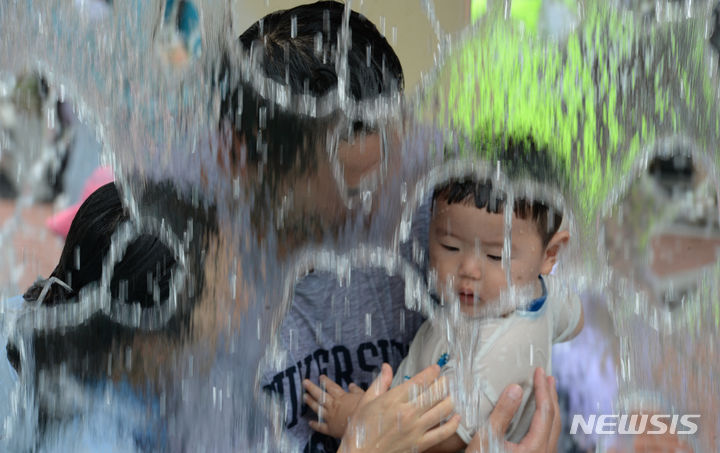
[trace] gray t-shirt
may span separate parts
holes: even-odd
[[[316,415],[302,401],[302,380],[307,378],[316,383],[321,374],[325,374],[346,389],[351,381],[364,388],[371,383],[383,362],[388,362],[395,370],[406,354],[411,341],[422,322],[420,314],[406,309],[404,301],[404,285],[401,278],[388,275],[382,268],[353,269],[349,285],[341,286],[334,274],[317,271],[309,274],[297,282],[291,307],[282,324],[280,334],[281,344],[287,353],[286,368],[280,371],[268,371],[263,374],[261,386],[264,390],[279,395],[285,403],[285,424],[287,433],[304,453],[337,451],[338,444],[336,440],[312,431],[307,422],[316,419]]]
[[[365,389],[374,380],[383,362],[387,362],[395,371],[407,353],[411,342],[424,319],[420,313],[405,308],[405,291],[403,279],[398,276],[390,276],[383,268],[353,268],[349,282],[341,285],[334,273],[315,271],[296,282],[291,305],[280,328],[280,342],[288,356],[284,368],[279,370],[263,370],[260,385],[265,391],[279,396],[285,404],[285,426],[288,437],[302,453],[336,452],[340,441],[310,430],[309,420],[317,420],[316,414],[302,402],[302,380],[306,378],[316,383],[322,373],[346,389],[351,381]],[[400,245],[400,255],[421,274],[426,273],[430,204],[428,200],[416,211],[412,225],[411,240]]]

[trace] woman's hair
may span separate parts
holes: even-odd
[[[117,188],[114,183],[108,183],[92,193],[81,206],[72,223],[58,263],[47,280],[41,280],[32,285],[23,296],[27,303],[45,305],[71,304],[79,302],[79,292],[87,286],[101,281],[103,264],[110,249],[113,236],[122,223],[129,220],[129,215],[123,205]],[[114,342],[122,342],[132,338],[134,330],[112,321],[100,313],[96,313],[80,325],[67,329],[35,333],[33,340],[33,360],[38,370],[64,364],[71,370],[79,374],[87,373],[96,374],[100,372],[97,365],[105,360]],[[176,260],[170,248],[153,235],[142,234],[132,239],[119,262],[113,266],[110,283],[111,297],[116,302],[139,303],[143,308],[162,303],[169,297],[171,273],[176,266]],[[8,358],[19,372],[21,364],[18,350],[13,344],[7,344]],[[166,328],[177,330],[178,319],[177,314]]]
[[[48,279],[39,281],[32,285],[23,296],[26,301],[49,305],[75,302],[80,290],[90,283],[100,282],[103,264],[111,245],[111,239],[118,226],[129,219],[128,213],[123,206],[117,188],[113,182],[101,187],[89,196],[79,209],[71,225],[58,263]],[[120,299],[132,303],[139,303],[144,307],[149,307],[167,298],[169,294],[170,274],[175,265],[176,261],[171,250],[154,235],[140,234],[129,244],[121,259],[113,268],[111,275],[110,288],[113,299]],[[47,284],[49,288],[42,300],[37,300]],[[53,277],[65,283],[67,287],[49,280]]]

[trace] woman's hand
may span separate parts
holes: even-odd
[[[561,422],[558,398],[553,377],[547,377],[541,368],[536,368],[534,376],[534,386],[536,409],[528,432],[519,444],[503,441],[504,435],[508,428],[515,413],[521,404],[522,396],[522,389],[516,384],[506,387],[489,417],[490,434],[486,431],[478,432],[467,446],[466,453],[472,453],[489,452],[490,438],[497,439],[503,443],[503,451],[518,453],[557,453],[557,445],[561,428]]]
[[[367,390],[350,422],[341,442],[339,452],[344,453],[376,452],[391,453],[422,451],[448,438],[454,434],[459,424],[458,414],[446,421],[453,412],[454,406],[448,394],[448,387],[444,377],[439,378],[440,366],[432,365],[401,385],[389,390],[392,379],[392,370],[389,365],[383,364],[380,374]]]

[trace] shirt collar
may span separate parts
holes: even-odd
[[[541,275],[538,277],[540,281],[542,289],[542,295],[539,297],[531,301],[526,311],[532,312],[536,312],[540,310],[544,304],[546,300],[547,296],[547,289],[544,280]]]

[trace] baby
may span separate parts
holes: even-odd
[[[508,291],[507,268],[502,256],[506,229],[504,210],[506,197],[493,188],[492,181],[463,178],[450,181],[434,191],[429,237],[429,256],[435,291],[447,304],[420,327],[405,358],[395,374],[393,386],[436,362],[442,367],[453,392],[456,409],[462,421],[454,436],[430,450],[451,452],[462,450],[487,419],[502,391],[508,384],[517,383],[523,388],[522,403],[506,434],[506,440],[517,442],[527,433],[535,409],[532,391],[532,377],[536,367],[542,367],[550,374],[552,343],[568,341],[580,332],[584,322],[579,299],[562,290],[547,276],[557,261],[560,250],[569,241],[569,232],[560,229],[562,216],[542,202],[519,198],[515,200],[510,231],[510,278],[514,292]],[[321,417],[321,422],[311,422],[312,429],[336,437],[341,437],[363,391],[351,383],[349,393],[323,375],[321,382],[325,390],[307,380],[302,383],[306,390],[305,401]],[[519,305],[517,293],[526,296]]]

